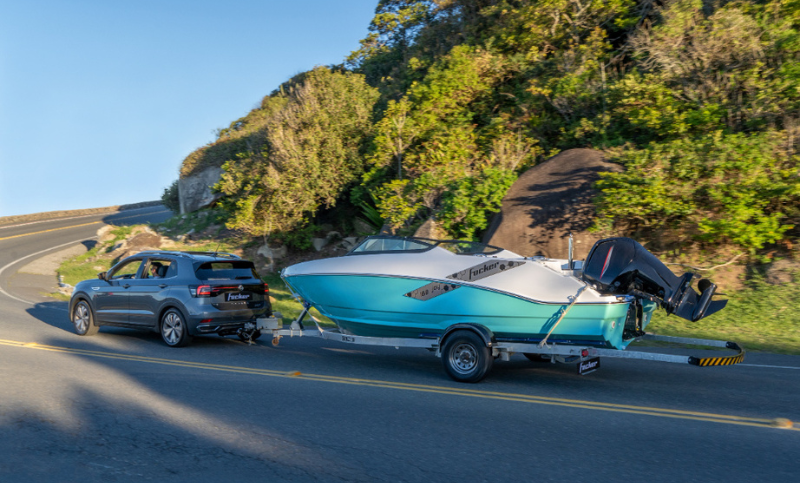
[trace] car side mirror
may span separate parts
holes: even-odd
[[[101,272],[99,273],[98,274],[98,279],[103,280],[107,280],[107,273],[105,272]]]

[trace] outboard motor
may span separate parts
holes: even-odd
[[[592,247],[583,266],[583,279],[601,293],[616,295],[629,295],[659,303],[667,312],[688,320],[695,321],[712,314],[725,307],[727,300],[711,301],[717,287],[707,279],[700,280],[698,284],[700,295],[690,286],[695,274],[687,273],[680,277],[673,274],[664,264],[637,242],[629,238],[619,237],[600,240]]]

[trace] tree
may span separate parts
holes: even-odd
[[[335,71],[320,67],[308,72],[300,83],[289,87],[284,107],[272,113],[263,127],[266,140],[264,148],[258,152],[246,151],[224,165],[225,172],[216,188],[227,196],[221,204],[231,215],[226,226],[265,236],[276,231],[285,231],[301,225],[322,206],[329,207],[334,205],[346,186],[358,179],[364,170],[363,144],[371,129],[372,108],[378,96],[377,91],[366,84],[362,75]]]

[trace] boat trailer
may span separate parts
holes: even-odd
[[[476,382],[483,378],[490,367],[493,359],[508,361],[512,355],[520,353],[532,360],[548,361],[552,363],[577,363],[577,374],[586,375],[600,368],[600,357],[644,360],[693,365],[703,367],[740,364],[744,359],[745,351],[735,342],[644,334],[633,340],[661,342],[736,351],[735,354],[710,357],[698,357],[640,351],[631,351],[576,345],[548,343],[546,338],[538,342],[512,342],[496,341],[489,330],[477,324],[456,324],[438,337],[412,339],[359,336],[341,333],[338,328],[323,328],[310,311],[311,305],[303,302],[304,309],[288,327],[283,325],[281,313],[276,312],[270,318],[260,318],[246,325],[240,336],[250,344],[259,335],[272,335],[272,346],[278,346],[282,337],[319,337],[323,339],[358,345],[423,348],[436,353],[440,358],[452,335],[465,332],[473,332],[485,345],[489,361],[485,361],[486,367],[476,375],[472,367],[480,357],[478,351],[467,348],[455,357],[442,357],[446,373],[459,382]],[[306,316],[310,317],[316,326],[312,329],[305,328],[303,322]]]

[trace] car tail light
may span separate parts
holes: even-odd
[[[200,324],[206,324],[210,323],[213,319],[202,319],[200,322]]]
[[[213,289],[210,285],[202,285],[197,287],[194,291],[194,295],[197,297],[211,297]]]
[[[268,284],[264,283],[263,286],[263,293],[264,295],[268,295],[269,293],[269,289]]]

